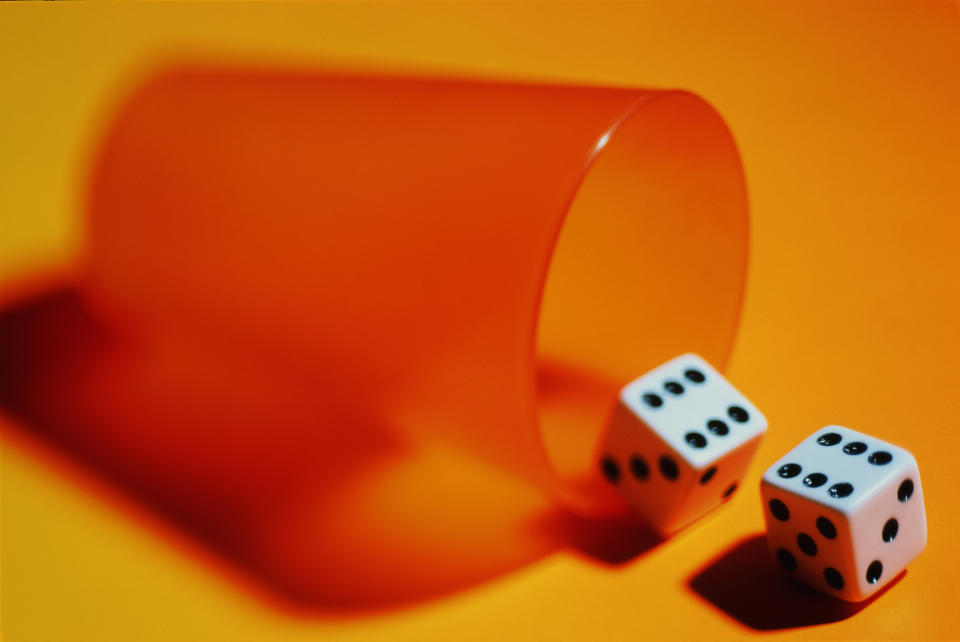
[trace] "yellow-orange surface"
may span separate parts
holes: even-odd
[[[68,260],[80,249],[81,198],[93,141],[103,124],[104,106],[141,68],[185,56],[253,64],[340,65],[546,81],[690,89],[710,101],[730,124],[743,156],[752,211],[751,248],[746,301],[727,374],[766,414],[772,425],[743,491],[726,508],[671,540],[610,564],[562,549],[462,590],[410,606],[369,614],[287,613],[265,600],[206,550],[84,469],[15,430],[4,430],[0,516],[0,570],[4,640],[59,640],[566,639],[733,638],[772,633],[809,639],[953,639],[960,567],[955,500],[959,488],[956,427],[960,381],[960,256],[955,247],[960,230],[960,11],[947,3],[688,3],[625,4],[5,4],[0,10],[0,278],[4,284]],[[913,451],[921,467],[929,521],[929,548],[888,591],[862,609],[830,609],[796,592],[798,606],[770,604],[743,577],[764,588],[771,580],[751,561],[763,522],[756,488],[762,468],[818,426],[838,422],[895,442]],[[751,613],[738,592],[772,613]]]

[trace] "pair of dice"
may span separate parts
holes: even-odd
[[[785,573],[804,583],[850,602],[862,601],[880,590],[925,548],[926,521],[918,467],[910,452],[838,425],[816,431],[768,469],[762,478],[761,489],[770,552]],[[735,493],[767,428],[767,418],[723,377],[699,356],[685,353],[629,383],[622,389],[600,449],[600,468],[605,478],[653,528],[666,537],[728,500]]]

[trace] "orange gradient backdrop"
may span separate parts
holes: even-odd
[[[321,525],[297,522],[312,512],[294,509],[276,535],[287,561],[324,549],[344,584],[317,606],[292,613],[235,563],[223,565],[216,546],[197,546],[189,519],[160,519],[170,507],[105,482],[91,453],[70,446],[71,459],[35,440],[38,424],[7,412],[2,471],[2,627],[9,638],[18,640],[424,638],[739,638],[760,631],[809,638],[950,638],[955,626],[941,605],[956,602],[960,557],[950,535],[960,522],[949,506],[956,490],[953,391],[958,385],[957,218],[958,15],[953,4],[790,4],[533,5],[56,5],[4,7],[3,120],[3,299],[31,301],[3,314],[3,337],[25,370],[4,369],[6,387],[47,415],[40,424],[85,433],[111,426],[94,412],[71,413],[73,407],[120,409],[147,430],[162,430],[199,403],[217,399],[229,431],[282,415],[308,396],[294,361],[282,357],[284,376],[273,376],[242,351],[202,352],[184,336],[160,345],[123,333],[103,335],[99,319],[70,291],[31,287],[41,298],[18,297],[12,289],[38,270],[68,264],[81,253],[83,201],[95,153],[117,102],[147,70],[186,60],[323,69],[333,66],[552,83],[690,89],[715,106],[730,126],[744,160],[752,217],[746,298],[727,375],[767,413],[772,425],[741,495],[715,515],[667,542],[656,542],[629,520],[573,518],[527,486],[447,448],[363,437],[336,445],[356,454],[345,478],[333,466],[320,479],[349,480],[326,494],[336,508]],[[758,545],[763,520],[754,488],[763,467],[819,425],[844,423],[907,447],[919,458],[929,508],[930,547],[877,602],[850,610],[782,584],[769,574]],[[405,564],[432,543],[452,560],[499,551],[494,565],[451,565],[448,577],[419,579],[427,565]],[[149,393],[149,383],[179,381],[182,406],[173,408],[142,396],[109,398],[98,376]],[[387,570],[394,580],[375,586],[349,573],[351,551],[367,548],[380,554],[362,563]],[[404,538],[352,528],[386,516],[403,525]],[[133,351],[150,367],[126,378],[114,358]],[[207,521],[235,534],[231,519],[219,520],[214,502]],[[583,426],[574,409],[556,411],[560,421]],[[457,522],[465,504],[487,519]],[[265,393],[236,403],[236,386]],[[422,498],[414,512],[398,508],[409,496]],[[459,480],[451,493],[435,488],[444,479]],[[571,371],[560,369],[556,387],[563,391]],[[304,532],[323,533],[319,541],[290,538]]]

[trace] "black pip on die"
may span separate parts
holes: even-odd
[[[777,562],[787,575],[820,590],[848,601],[862,601],[884,586],[924,549],[926,542],[925,511],[917,463],[909,452],[885,442],[840,426],[828,426],[815,433],[774,464],[764,475],[761,486],[769,547]]]
[[[600,467],[607,481],[614,485],[636,511],[660,534],[669,535],[725,502],[736,490],[767,428],[767,421],[757,409],[711,366],[696,354],[684,354],[662,365],[628,384],[622,389],[600,449]]]

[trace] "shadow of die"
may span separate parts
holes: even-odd
[[[700,597],[745,626],[755,630],[768,631],[803,627],[840,621],[851,617],[864,609],[902,579],[904,571],[883,589],[864,602],[850,603],[837,599],[785,578],[770,558],[764,535],[758,534],[742,540],[726,550],[708,564],[696,572],[688,581],[688,586]]]

